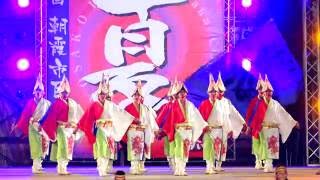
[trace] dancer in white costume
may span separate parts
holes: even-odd
[[[50,107],[51,103],[43,97],[44,95],[44,88],[43,84],[41,80],[41,76],[39,75],[33,90],[34,98],[30,99],[24,109],[17,123],[14,128],[20,129],[23,134],[29,138],[30,154],[33,161],[32,171],[34,174],[38,174],[42,173],[42,161],[48,153],[49,144],[49,140],[48,138],[42,129],[39,123]]]
[[[178,82],[174,86],[176,94],[178,94],[178,99],[172,103],[172,109],[169,114],[169,118],[163,127],[163,130],[168,137],[169,143],[174,142],[174,163],[175,167],[174,175],[181,176],[185,176],[188,174],[185,172],[186,164],[188,161],[190,148],[194,142],[196,142],[202,133],[203,129],[208,125],[203,119],[200,113],[196,107],[192,103],[186,99],[186,97],[188,90],[182,82]]]
[[[145,160],[151,158],[151,144],[154,140],[155,136],[158,132],[159,128],[155,120],[156,116],[155,112],[149,107],[143,104],[143,96],[141,80],[140,82],[139,80],[136,86],[136,89],[133,94],[133,103],[130,104],[124,109],[129,113],[135,118],[130,126],[127,132],[127,151],[128,159],[131,163],[131,169],[130,167],[131,174],[137,175],[139,174],[143,174],[146,170],[144,166]]]
[[[79,122],[79,129],[83,131],[86,135],[89,141],[93,146],[93,151],[94,159],[96,159],[99,176],[105,176],[112,171],[113,160],[116,160],[117,152],[116,143],[120,141],[126,132],[133,120],[135,118],[125,111],[121,109],[111,101],[112,94],[109,83],[109,77],[105,78],[104,74],[100,83],[97,91],[98,95],[98,101],[92,103],[88,109],[87,109],[82,117]]]
[[[288,112],[282,107],[278,101],[272,99],[273,92],[273,88],[266,74],[265,79],[264,87],[263,91],[265,91],[265,100],[267,104],[267,110],[264,119],[262,123],[262,131],[261,131],[263,139],[262,144],[265,150],[262,157],[265,161],[264,172],[273,172],[273,159],[279,159],[279,139],[281,134],[281,139],[283,143],[285,143],[291,132],[294,127],[299,128],[299,123],[292,118]]]
[[[219,107],[218,100],[218,89],[211,73],[209,76],[209,84],[207,92],[209,96],[209,98],[201,102],[200,107],[199,105],[199,110],[204,120],[207,121],[208,125],[204,130],[203,139],[203,158],[206,162],[206,169],[205,173],[208,174],[214,174],[218,173],[215,170],[214,165],[216,157],[216,152],[218,153],[221,149],[219,148],[222,137],[217,137],[217,135],[221,135],[221,131],[223,126],[228,126],[228,123],[225,125],[222,124],[224,123],[221,118],[218,117],[222,114]],[[214,145],[219,145],[217,146]]]
[[[60,175],[67,175],[71,174],[67,171],[67,165],[71,159],[72,161],[74,144],[77,136],[76,137],[77,130],[77,126],[81,116],[83,115],[83,111],[80,105],[74,100],[69,97],[70,91],[71,91],[69,83],[65,76],[64,76],[58,90],[60,97],[56,99],[50,108],[48,112],[48,116],[44,120],[44,122],[42,126],[49,138],[53,143],[51,147],[50,160],[57,161],[57,173]]]
[[[223,114],[217,115],[217,120],[221,122],[217,124],[222,127],[220,130],[216,128],[216,131],[220,131],[220,133],[214,133],[218,136],[214,139],[218,139],[221,138],[220,141],[221,141],[220,146],[218,142],[216,142],[219,147],[218,149],[220,149],[216,154],[216,163],[215,170],[218,171],[223,171],[223,170],[222,166],[221,168],[222,162],[226,160],[227,144],[227,140],[228,136],[234,139],[238,138],[242,130],[247,128],[246,122],[245,122],[243,118],[233,105],[230,100],[224,97],[224,93],[226,89],[222,80],[220,72],[219,73],[218,78],[216,84],[219,92],[218,99],[217,108],[221,110],[219,111]]]

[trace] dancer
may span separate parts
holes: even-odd
[[[203,119],[197,108],[186,98],[188,92],[186,86],[181,82],[176,82],[175,87],[175,91],[178,97],[178,99],[172,103],[172,110],[170,111],[169,118],[163,127],[163,131],[165,132],[168,137],[169,143],[174,142],[174,158],[175,168],[174,175],[179,176],[186,176],[187,174],[185,171],[186,166],[189,156],[189,151],[193,143],[195,143],[198,139],[202,133],[203,129],[208,125]]]
[[[176,99],[175,85],[177,81],[175,79],[175,82],[172,82],[169,89],[167,94],[168,100],[168,101],[166,104],[162,105],[160,109],[159,110],[158,115],[156,119],[157,123],[158,124],[160,129],[159,138],[165,137],[164,138],[164,153],[167,158],[167,160],[169,164],[169,166],[173,172],[175,171],[174,152],[174,148],[175,146],[174,141],[171,142],[170,143],[168,138],[162,130],[162,128],[165,124],[169,118],[169,115],[172,109],[172,105]]]
[[[279,159],[279,134],[281,134],[281,139],[283,143],[285,143],[291,132],[294,127],[299,128],[299,123],[293,119],[289,113],[285,111],[285,109],[281,106],[279,102],[273,99],[272,98],[273,92],[273,88],[266,74],[265,78],[265,82],[263,91],[265,92],[265,100],[267,104],[267,109],[262,123],[261,138],[262,136],[261,147],[260,146],[261,152],[262,160],[265,160],[264,172],[273,172],[273,165],[272,163],[273,159]]]
[[[224,93],[226,89],[223,82],[221,77],[221,73],[219,72],[218,78],[216,84],[219,91],[218,94],[218,102],[219,106],[217,107],[221,108],[222,115],[222,119],[220,120],[223,122],[222,129],[222,133],[220,130],[220,134],[222,138],[220,142],[221,142],[218,149],[220,149],[221,150],[215,152],[216,154],[216,165],[215,170],[218,171],[223,171],[225,170],[221,167],[222,163],[222,162],[226,160],[227,146],[227,138],[230,137],[234,139],[235,139],[239,136],[242,131],[246,130],[247,126],[246,123],[243,118],[233,105],[230,100],[224,97]],[[217,136],[218,140],[221,137]]]
[[[71,174],[67,171],[67,166],[70,160],[72,160],[73,150],[76,132],[77,132],[77,125],[79,120],[83,113],[82,109],[78,103],[69,97],[70,91],[70,86],[68,81],[64,75],[62,80],[58,89],[58,93],[61,95],[55,101],[48,111],[48,116],[44,119],[42,127],[50,139],[53,143],[51,149],[50,160],[57,161],[57,173],[60,175],[67,175]]]
[[[128,159],[131,163],[130,173],[135,175],[142,174],[146,171],[144,166],[145,160],[151,158],[151,144],[154,140],[155,136],[158,132],[159,128],[155,120],[155,112],[150,108],[142,103],[143,99],[142,85],[140,79],[136,85],[136,89],[133,94],[133,102],[124,109],[133,116],[135,117],[127,132],[127,151]]]
[[[258,90],[258,95],[253,98],[250,102],[247,110],[246,117],[246,121],[250,128],[248,128],[247,133],[248,134],[249,134],[249,130],[251,131],[252,141],[252,153],[255,157],[255,168],[258,169],[263,169],[263,166],[261,150],[261,142],[263,141],[261,133],[262,127],[262,123],[264,119],[267,108],[267,104],[265,100],[264,99],[264,94],[263,90],[264,86],[264,82],[261,76],[261,74],[259,74],[259,78],[256,87],[257,92]]]
[[[92,103],[88,109],[87,109],[82,117],[79,122],[79,129],[83,131],[87,136],[89,141],[93,146],[93,152],[94,158],[97,162],[97,169],[100,176],[105,176],[109,173],[111,173],[113,161],[116,160],[117,154],[116,143],[120,141],[127,130],[129,126],[135,118],[125,111],[121,109],[111,101],[112,94],[109,83],[109,77],[105,78],[104,74],[100,83],[97,91],[98,95],[98,101]]]
[[[22,132],[24,136],[28,136],[29,142],[31,159],[33,160],[32,173],[39,174],[43,172],[42,161],[48,153],[49,142],[48,138],[40,126],[39,122],[43,117],[46,113],[51,104],[49,101],[44,98],[44,86],[41,80],[41,77],[39,73],[33,92],[34,97],[28,101],[17,123],[14,127],[14,129],[17,128]]]
[[[218,117],[222,114],[217,106],[219,106],[217,101],[218,93],[218,88],[213,78],[212,74],[210,74],[209,77],[209,84],[207,92],[209,96],[209,98],[203,101],[202,102],[199,107],[199,110],[204,120],[207,121],[208,125],[204,130],[203,141],[203,158],[206,162],[206,169],[205,173],[208,174],[214,174],[218,173],[214,170],[214,165],[216,157],[215,156],[215,151],[219,151],[220,150],[215,148],[215,140],[219,140],[218,139],[215,134],[221,134],[223,125],[224,127],[228,126],[228,122],[227,124],[226,121],[220,121],[223,119]],[[218,148],[218,146],[216,146],[216,148]]]

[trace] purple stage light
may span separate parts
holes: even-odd
[[[250,7],[252,4],[252,0],[242,0],[242,6],[246,8]]]
[[[28,7],[30,3],[30,1],[28,0],[18,0],[18,3],[19,7],[24,8]]]
[[[29,68],[30,64],[28,59],[24,58],[20,58],[17,62],[17,66],[18,70],[23,71],[25,71]]]
[[[243,58],[242,63],[242,68],[249,72],[251,71],[251,63],[250,59],[246,58]]]

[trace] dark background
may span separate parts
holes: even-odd
[[[30,0],[30,6],[25,9],[20,9],[17,5],[15,1],[9,1],[1,0],[0,3],[0,106],[0,166],[30,164],[29,155],[28,142],[26,138],[21,138],[19,133],[10,134],[11,127],[17,120],[27,100],[32,96],[32,92],[35,80],[39,70],[39,63],[35,61],[35,0]],[[280,33],[289,51],[292,54],[300,69],[300,73],[303,72],[303,35],[302,0],[252,0],[253,5],[248,9],[241,7],[241,0],[236,0],[236,28],[238,26],[236,42],[240,44],[248,39],[257,31],[272,19]],[[297,92],[297,100],[293,103],[285,105],[286,110],[302,125],[300,130],[294,130],[286,143],[281,145],[281,156],[280,160],[276,162],[293,166],[298,166],[305,165],[306,159],[305,142],[304,93],[304,85],[302,80]],[[253,156],[250,155],[251,149],[251,138],[242,134],[237,141],[237,154],[236,161],[228,161],[225,165],[253,165]],[[26,55],[30,60],[30,69],[24,72],[19,72],[16,68],[17,57],[21,54]],[[186,83],[187,85],[203,71],[210,71],[217,66],[208,64],[189,78]],[[205,98],[205,95],[196,95],[191,93],[190,98],[197,103]],[[245,96],[247,102],[255,95],[251,88],[251,92]],[[231,55],[225,54],[220,57],[221,62],[227,58],[234,57],[231,51]],[[228,88],[228,82],[233,76],[224,79]],[[253,81],[252,87],[255,87],[255,81]],[[237,103],[233,102],[237,108]]]

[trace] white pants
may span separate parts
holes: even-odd
[[[100,177],[101,176],[105,176],[109,173],[111,172],[112,168],[113,160],[111,160],[107,158],[97,158],[97,169]]]
[[[35,159],[33,159],[32,171],[33,173],[37,173],[41,171],[42,167],[42,160],[39,158]]]
[[[144,165],[145,161],[133,160],[132,159],[131,164],[130,170],[131,174],[141,174],[145,172],[146,170],[145,171],[145,167]]]
[[[186,160],[179,158],[175,158],[175,170],[174,175],[182,176],[187,175],[185,171],[187,160]]]
[[[58,174],[68,174],[67,170],[67,166],[69,162],[69,160],[65,159],[61,159],[57,160],[58,165],[57,166],[57,170]]]

